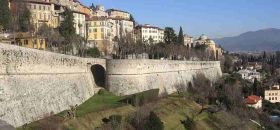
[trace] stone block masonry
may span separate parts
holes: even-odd
[[[110,91],[118,95],[128,95],[148,90],[155,89],[159,88],[160,93],[167,93],[169,94],[177,91],[174,85],[183,84],[187,85],[190,81],[192,83],[195,76],[200,73],[203,74],[212,81],[214,81],[223,75],[220,66],[220,61],[181,61],[159,60],[107,60],[106,64],[107,70],[107,76],[106,74],[107,86]]]
[[[72,106],[81,104],[95,94],[101,87],[105,87],[110,91],[118,95],[128,95],[152,89],[159,88],[161,93],[171,93],[176,91],[174,86],[181,83],[186,84],[193,81],[193,77],[200,73],[205,74],[206,77],[213,81],[220,77],[222,74],[220,67],[220,63],[216,61],[180,61],[158,60],[111,60],[88,58],[83,58],[54,53],[4,44],[0,43],[0,120],[3,120],[17,127],[43,118],[51,114],[55,114],[70,108]]]
[[[43,51],[4,44],[0,44],[0,118],[15,126],[19,126],[48,116],[52,113],[55,114],[67,109],[77,104],[81,104],[96,93],[98,87],[94,82],[90,68],[93,65],[98,64],[105,67],[105,59],[92,59],[82,58],[65,55]]]

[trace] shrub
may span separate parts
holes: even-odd
[[[187,117],[187,119],[180,122],[184,125],[185,128],[189,130],[190,129],[191,129],[193,124],[193,120],[191,118]]]
[[[120,127],[120,126],[122,122],[122,116],[120,115],[111,115],[109,118],[110,121],[113,128],[117,128]]]
[[[101,55],[99,50],[97,50],[99,49],[95,47],[93,48],[89,48],[87,51],[87,55],[91,57],[92,57],[96,58],[101,56],[99,55]]]
[[[98,92],[99,95],[102,95],[106,93],[106,90],[104,89],[100,89]]]
[[[154,112],[150,112],[150,114],[146,123],[145,124],[145,130],[163,130],[164,128],[164,126],[160,119]]]

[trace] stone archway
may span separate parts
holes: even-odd
[[[94,65],[92,65],[90,69],[92,73],[94,80],[95,84],[99,87],[107,88],[105,86],[106,76],[105,69],[102,65],[96,64]]]

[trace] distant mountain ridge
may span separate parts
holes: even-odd
[[[251,31],[241,34],[238,36],[232,37],[228,37],[216,39],[214,39],[216,43],[222,45],[222,47],[226,50],[235,52],[238,51],[279,51],[280,49],[280,29],[272,28],[267,28],[269,29],[264,29],[256,31]]]

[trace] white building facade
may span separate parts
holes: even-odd
[[[280,103],[280,92],[279,85],[275,85],[271,87],[270,90],[265,90],[265,100],[267,100],[271,102],[272,103]]]
[[[152,26],[148,24],[144,24],[146,25],[141,25],[137,26],[135,32],[137,40],[141,40],[142,42],[150,44],[154,44],[159,43],[164,41],[164,30],[158,27]]]

